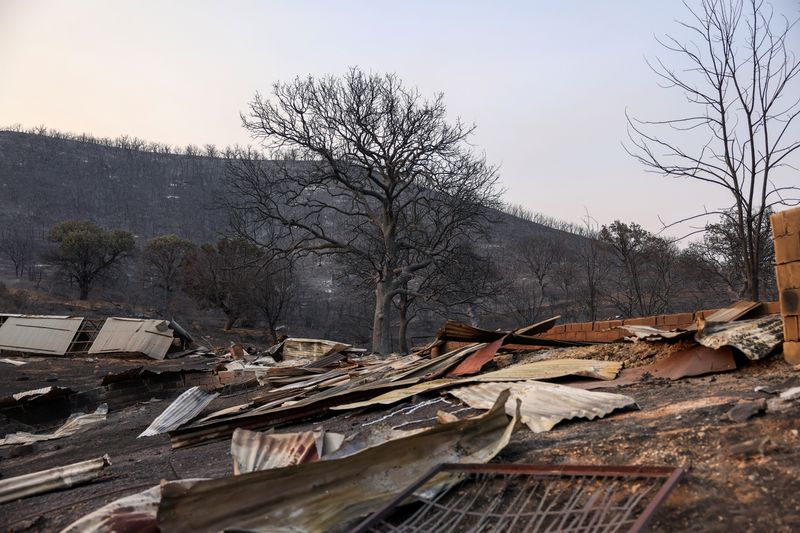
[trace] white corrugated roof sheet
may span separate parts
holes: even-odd
[[[138,352],[155,359],[164,359],[174,337],[173,332],[166,321],[154,319],[112,318],[106,320],[89,350],[89,354]]]
[[[83,317],[37,316],[9,316],[0,326],[0,350],[48,354],[53,355],[65,355],[83,322]]]

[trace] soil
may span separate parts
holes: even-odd
[[[676,381],[652,380],[612,391],[634,397],[641,410],[618,412],[598,420],[577,420],[560,423],[550,432],[534,434],[523,425],[494,462],[547,464],[640,465],[666,465],[684,468],[686,473],[663,506],[656,512],[651,531],[800,531],[800,485],[800,401],[787,404],[787,410],[762,412],[744,421],[734,422],[726,415],[734,405],[752,400],[775,398],[775,393],[800,384],[800,374],[776,354],[763,361],[743,363],[737,371]],[[57,440],[0,448],[0,477],[7,478],[109,454],[112,463],[95,482],[0,505],[0,529],[14,531],[55,531],[114,499],[146,489],[164,480],[232,475],[229,440],[171,451],[167,435],[139,439],[135,438],[169,404],[169,400],[140,402],[108,414],[108,420],[85,432]],[[388,432],[393,428],[407,430],[435,424],[437,411],[443,410],[461,417],[478,414],[444,393],[430,393],[390,407],[357,410],[281,428],[282,432],[320,427],[349,435]],[[1,363],[0,396],[50,385],[69,386],[77,390],[96,384],[112,363],[81,359],[54,361],[50,358],[37,358],[36,366],[15,367]],[[635,343],[559,349],[558,357],[614,358],[630,366],[651,362],[676,349],[676,345]],[[260,392],[253,390],[216,399],[209,410],[246,402]],[[515,354],[515,361],[543,356],[540,351],[525,355]],[[23,388],[16,378],[27,375]],[[755,387],[765,387],[767,392],[755,392]],[[46,382],[56,374],[58,382]]]

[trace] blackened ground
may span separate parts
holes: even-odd
[[[737,403],[748,399],[771,398],[774,394],[753,391],[758,385],[777,391],[800,384],[800,375],[776,355],[765,361],[748,363],[735,372],[672,382],[654,381],[615,390],[635,398],[642,410],[616,413],[598,421],[576,420],[560,424],[550,432],[535,435],[523,426],[494,462],[618,465],[631,464],[683,466],[688,472],[656,516],[652,531],[800,531],[800,423],[800,401],[784,412],[767,412],[743,422],[732,422],[724,415]],[[94,483],[0,505],[0,530],[52,531],[117,498],[146,489],[164,479],[223,476],[232,474],[229,440],[171,451],[167,435],[139,439],[135,438],[170,402],[166,400],[141,403],[108,414],[108,420],[79,435],[30,445],[0,448],[0,476],[6,478],[109,454],[112,463]],[[456,416],[471,416],[478,412],[464,408],[454,398],[433,393],[387,408],[371,408],[279,428],[279,432],[320,427],[348,434],[381,434],[393,428],[410,429],[434,424],[437,410],[457,412]],[[256,390],[216,400],[210,407],[215,409],[247,401]],[[3,384],[16,383],[11,375],[33,375],[32,368],[3,366]],[[37,378],[28,380],[29,389],[47,385]],[[76,367],[68,372],[74,376],[86,376]],[[69,380],[61,375],[58,385],[69,386]]]

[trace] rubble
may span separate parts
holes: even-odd
[[[73,463],[99,451],[128,458],[107,468],[113,473],[107,487],[90,493],[71,488],[64,501],[87,501],[73,509],[40,495],[30,513],[14,502],[5,504],[10,526],[44,520],[47,528],[86,531],[159,528],[163,531],[238,529],[317,531],[351,528],[405,494],[422,501],[408,517],[438,516],[428,502],[452,502],[452,512],[464,511],[451,494],[474,494],[466,473],[423,478],[444,463],[494,463],[488,467],[525,469],[518,463],[535,462],[548,471],[580,463],[662,465],[661,482],[688,464],[681,460],[693,447],[680,439],[725,438],[725,427],[736,428],[735,438],[713,444],[714,457],[750,461],[779,454],[798,433],[759,434],[754,428],[795,418],[800,406],[800,381],[773,376],[782,335],[778,316],[752,316],[760,303],[740,302],[727,309],[704,313],[705,319],[669,329],[629,323],[625,329],[648,342],[604,344],[544,338],[557,318],[514,330],[494,331],[448,321],[431,342],[411,354],[378,357],[339,341],[288,338],[267,350],[235,343],[214,353],[191,346],[188,332],[168,321],[118,321],[129,334],[114,353],[101,350],[110,340],[98,344],[93,357],[16,355],[25,365],[8,364],[0,408],[5,435],[0,473],[9,480],[54,464]],[[566,483],[562,490],[583,494],[578,473],[568,479],[548,478],[541,483]],[[708,473],[695,462],[686,484]],[[681,507],[666,502],[665,516],[682,515]],[[488,516],[477,507],[465,511],[480,522]],[[631,520],[645,515],[630,501]],[[680,501],[693,501],[679,483]],[[594,391],[625,387],[625,394]],[[149,356],[144,365],[133,352]],[[57,377],[59,386],[46,384]]]

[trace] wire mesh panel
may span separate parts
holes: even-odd
[[[359,526],[359,531],[392,532],[490,532],[505,531],[586,533],[591,532],[621,532],[641,530],[681,475],[680,469],[653,467],[571,467],[559,468],[522,465],[443,465],[425,476],[383,509]],[[400,506],[413,492],[442,470],[461,475],[463,481],[429,498],[419,498],[416,503]]]

